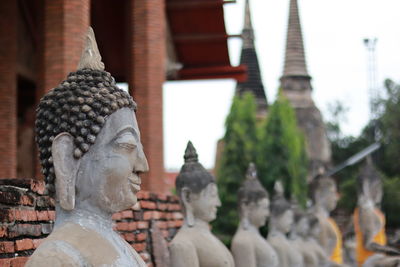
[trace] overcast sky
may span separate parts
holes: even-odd
[[[347,120],[342,124],[345,134],[357,135],[368,120],[369,115],[367,73],[367,52],[362,40],[367,37],[378,37],[376,53],[377,57],[377,72],[379,85],[386,77],[400,82],[400,0],[298,0],[309,73],[313,78],[313,99],[327,120],[329,115],[328,104],[338,100],[348,107]],[[164,158],[166,169],[179,169],[183,162],[183,153],[188,139],[193,142],[198,152],[200,160],[206,168],[213,168],[214,164],[217,140],[223,136],[225,118],[229,111],[235,87],[235,80],[210,80],[209,81],[167,82],[164,86]],[[253,25],[255,29],[256,46],[265,88],[270,104],[275,98],[283,66],[289,0],[250,0]],[[224,4],[225,18],[228,34],[240,34],[243,24],[244,0],[237,0],[237,4]],[[229,41],[230,58],[233,65],[238,65],[241,47],[241,40],[233,39]]]

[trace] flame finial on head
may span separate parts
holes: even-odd
[[[257,172],[255,164],[252,161],[249,165],[249,166],[246,173],[246,179],[250,180],[257,179]]]
[[[102,59],[99,51],[98,48],[93,29],[89,27],[86,37],[85,46],[82,53],[79,64],[78,65],[78,70],[86,68],[94,70],[104,70],[105,67],[103,62],[100,60]]]
[[[184,156],[185,163],[192,162],[198,162],[198,155],[195,148],[194,147],[191,141],[189,141],[186,148]]]
[[[276,196],[282,196],[284,195],[284,191],[282,182],[279,180],[278,179],[275,183],[274,187],[274,191]]]

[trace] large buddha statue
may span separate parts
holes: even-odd
[[[36,129],[36,139],[39,149],[40,159],[48,190],[56,199],[56,219],[53,231],[38,248],[30,258],[26,266],[32,267],[59,266],[146,266],[140,256],[112,228],[112,213],[132,207],[137,201],[136,194],[140,189],[140,173],[148,171],[148,166],[140,140],[140,134],[135,114],[136,104],[128,94],[117,87],[114,79],[104,68],[95,40],[93,30],[89,29],[86,45],[77,71],[70,73],[65,81],[50,91],[41,99],[37,110]]]
[[[319,221],[321,228],[319,239],[319,242],[327,255],[329,256],[332,266],[340,266],[343,264],[342,241],[342,235],[335,221],[330,216],[330,212],[334,210],[336,207],[338,199],[338,195],[335,181],[328,177],[318,177],[314,182],[314,190],[315,214]]]
[[[170,244],[170,267],[233,267],[234,263],[232,255],[222,242],[214,236],[210,230],[209,222],[213,221],[216,217],[217,209],[221,204],[218,194],[218,190],[215,182],[215,178],[198,162],[198,156],[191,142],[188,142],[184,157],[185,161],[176,180],[176,190],[181,202],[184,214],[184,223]]]
[[[235,262],[235,267],[279,267],[277,253],[260,233],[259,228],[265,225],[266,221],[270,214],[269,207],[269,200],[267,192],[258,180],[255,165],[250,163],[246,176],[246,178],[239,190],[238,195],[238,200],[240,216],[240,223],[232,242],[231,249]]]
[[[294,216],[290,203],[284,197],[282,184],[278,181],[275,185],[275,195],[273,198],[271,205],[271,217],[269,227],[268,241],[272,246],[275,250],[278,256],[279,266],[282,267],[303,267],[304,265],[302,256],[288,239],[287,235],[290,231],[294,220],[293,216]]]
[[[387,246],[386,242],[385,225],[385,217],[379,208],[382,198],[382,184],[379,173],[375,168],[369,156],[358,178],[358,204],[354,214],[354,222],[356,238],[356,258],[358,266],[366,266],[371,267],[380,266],[384,267],[395,266],[400,266],[400,257],[388,256],[385,254],[400,255],[400,251],[398,249]]]

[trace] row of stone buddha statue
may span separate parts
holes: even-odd
[[[112,229],[112,214],[130,208],[137,203],[136,193],[140,190],[140,173],[148,171],[148,165],[140,140],[140,133],[136,117],[136,104],[128,94],[116,86],[115,80],[104,68],[92,29],[89,29],[84,50],[77,71],[70,73],[65,81],[47,93],[41,100],[37,109],[36,136],[42,168],[48,192],[56,198],[56,219],[53,231],[31,256],[26,266],[42,267],[67,266],[147,266],[136,251]],[[232,242],[231,252],[211,231],[208,223],[216,219],[217,209],[221,205],[215,179],[199,162],[193,145],[189,143],[184,156],[185,162],[176,181],[176,190],[181,201],[184,218],[184,223],[170,244],[170,267],[275,266],[342,266],[342,256],[341,233],[329,214],[336,206],[337,198],[336,186],[332,179],[324,177],[318,180],[314,196],[315,202],[312,212],[295,209],[285,198],[281,186],[277,183],[275,196],[270,200],[268,193],[258,181],[254,165],[250,166],[245,180],[238,192],[239,207],[241,220]],[[362,182],[359,208],[356,212],[358,235],[357,239],[360,243],[360,266],[398,266],[398,257],[386,255],[398,253],[395,249],[385,246],[383,217],[375,208],[382,195],[375,178],[371,176]],[[259,229],[269,218],[269,233],[266,239],[260,234]]]
[[[238,208],[240,215],[240,221],[231,245],[231,253],[212,233],[208,223],[216,218],[216,209],[220,205],[215,180],[198,161],[197,153],[190,141],[185,152],[185,162],[176,181],[176,188],[181,201],[185,217],[184,224],[170,244],[171,266],[194,266],[281,267],[352,266],[344,261],[342,234],[335,221],[330,217],[330,213],[337,207],[338,195],[335,181],[328,177],[317,177],[313,184],[313,197],[314,205],[305,210],[285,199],[283,188],[280,182],[275,183],[275,195],[271,198],[258,179],[255,165],[251,163],[242,185],[238,190]],[[377,172],[368,158],[358,180],[359,197],[358,206],[354,213],[354,223],[356,239],[356,261],[355,265],[369,267],[383,266],[388,267],[400,266],[399,250],[386,245],[384,215],[377,209],[382,197],[382,186]],[[269,232],[266,238],[260,234],[259,228],[265,225],[269,219]]]

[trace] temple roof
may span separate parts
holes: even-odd
[[[298,5],[297,0],[290,0],[289,18],[287,31],[287,35],[285,57],[284,69],[283,73],[283,77],[292,76],[304,76],[309,77],[306,64],[302,33],[299,15]]]
[[[258,59],[254,43],[254,31],[252,26],[250,10],[249,0],[246,0],[245,7],[244,25],[242,33],[243,42],[240,61],[240,65],[244,65],[247,66],[248,74],[248,78],[244,81],[238,82],[236,89],[236,94],[242,94],[245,92],[252,92],[256,99],[257,105],[258,110],[265,111],[268,106],[263,84],[261,78],[260,68],[259,66]]]

